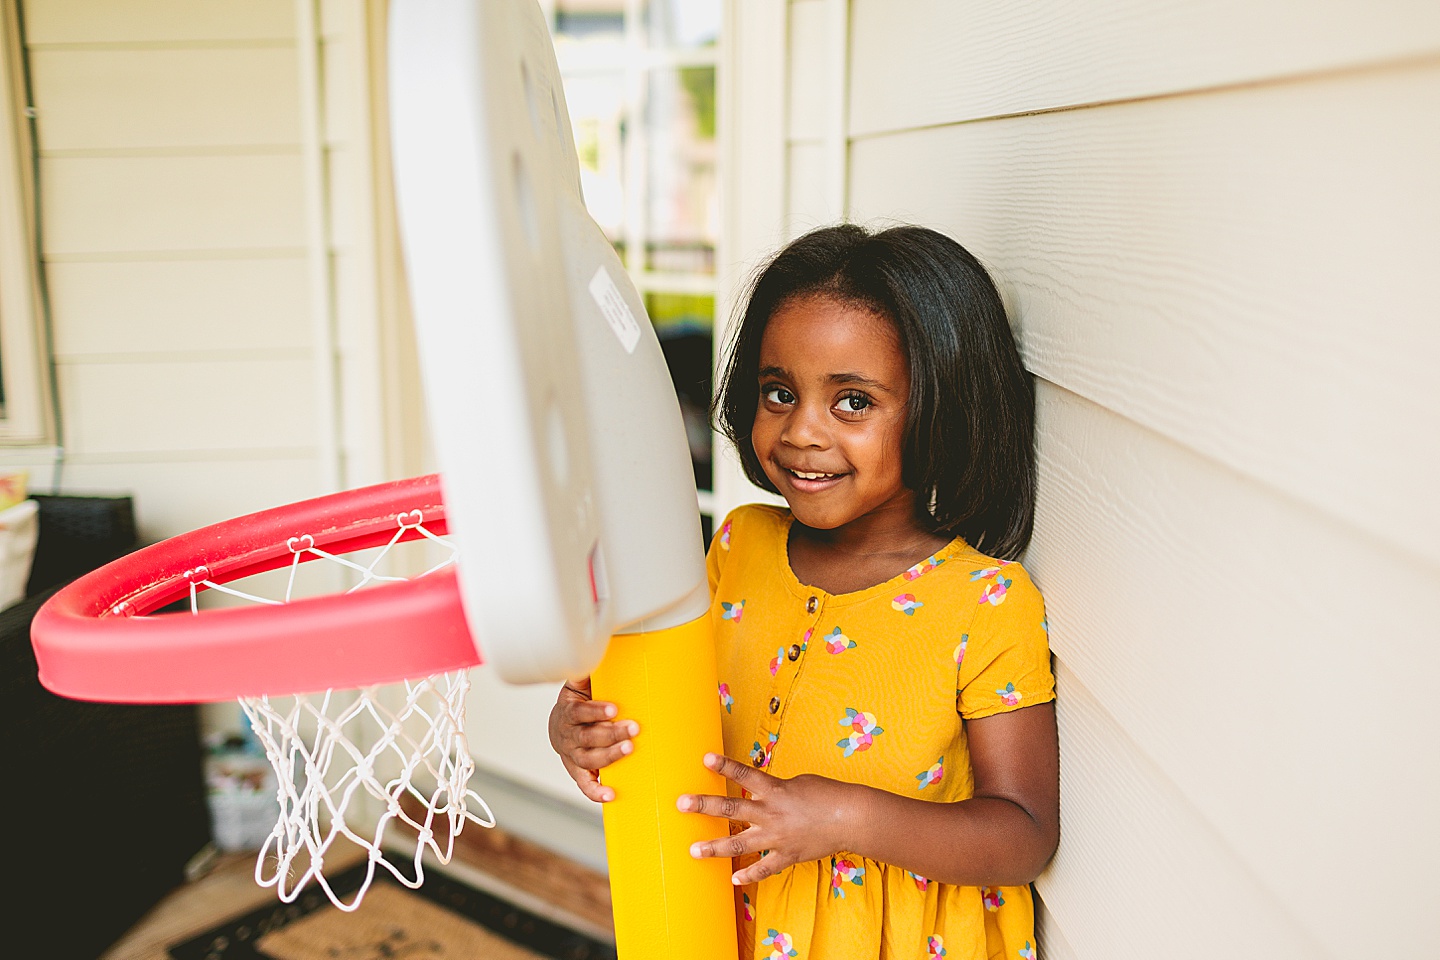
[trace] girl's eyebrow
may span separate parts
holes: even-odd
[[[882,392],[890,392],[888,386],[882,382],[854,372],[838,373],[829,375],[828,379],[831,383],[839,385],[853,385],[866,387],[872,390]]]

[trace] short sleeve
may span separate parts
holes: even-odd
[[[718,530],[714,533],[707,553],[706,562],[710,594],[713,597],[723,569],[729,558],[732,530],[738,510],[732,510],[725,518]]]
[[[957,710],[966,719],[977,719],[1054,700],[1054,684],[1048,644],[1048,629],[1042,597],[1024,569],[1016,562],[977,569],[971,573],[971,581],[980,587],[976,601],[980,606],[957,650]]]

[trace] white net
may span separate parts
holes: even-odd
[[[386,686],[294,696],[241,698],[240,704],[277,775],[280,814],[256,861],[256,881],[276,888],[280,900],[291,903],[313,879],[340,910],[357,909],[380,867],[399,882],[414,889],[424,881],[423,859],[427,849],[443,864],[451,859],[454,843],[467,821],[491,828],[495,821],[486,803],[467,786],[474,767],[464,734],[465,698],[470,686],[466,670]],[[212,582],[202,567],[191,580],[191,608],[198,613],[198,596],[202,586],[248,603],[281,604],[293,599],[301,563],[307,554],[340,567],[355,581],[347,593],[377,582],[412,579],[378,572],[406,533],[417,534],[447,554],[418,576],[425,576],[455,562],[456,547],[424,528],[419,510],[399,517],[394,537],[364,564],[317,549],[310,535],[289,540],[292,560],[281,600]],[[363,877],[358,889],[337,890],[325,873],[327,858],[352,863],[356,848],[364,854]],[[402,823],[414,835],[413,849],[399,847]]]

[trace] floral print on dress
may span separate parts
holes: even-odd
[[[943,938],[938,935],[932,935],[927,938],[927,955],[926,960],[938,960],[948,955],[943,943]]]
[[[848,758],[854,753],[868,750],[872,744],[874,737],[883,733],[884,729],[879,726],[874,715],[867,712],[859,711],[852,708],[846,708],[846,716],[838,720],[839,725],[849,727],[852,731],[836,743],[843,749],[843,755]]]
[[[774,747],[778,737],[776,733],[769,733],[767,742],[763,745],[759,741],[754,742],[750,754],[751,763],[758,769],[762,769],[770,765]]]
[[[892,601],[892,608],[909,616],[913,616],[916,610],[924,606],[922,602],[918,601],[913,594],[906,593],[895,597]]]
[[[913,880],[918,890],[925,891],[930,887],[932,881],[911,871],[907,870],[905,872],[906,876]]]
[[[1036,953],[1031,943],[1031,941],[1027,940],[1024,947],[1017,950],[1017,956],[1022,960],[1036,960]]]
[[[912,581],[932,570],[944,563],[944,559],[931,556],[905,571],[903,575],[907,581]]]
[[[813,634],[813,628],[807,629],[802,637],[802,641],[800,647],[802,653],[808,649],[808,641]]]
[[[826,648],[832,655],[839,654],[856,647],[856,642],[847,637],[842,633],[841,628],[837,626],[825,638]]]
[[[730,550],[730,543],[732,522],[727,520],[723,525],[719,533],[718,541],[721,548],[726,550]]]
[[[1013,683],[1007,683],[1004,688],[997,688],[995,692],[1004,704],[1012,707],[1018,705],[1022,697],[1021,691],[1016,690]]]
[[[863,877],[865,873],[865,868],[857,865],[848,859],[831,857],[831,893],[834,898],[845,898],[846,894],[844,886],[847,882],[857,886],[863,886]]]
[[[988,603],[994,606],[1000,605],[1004,600],[1013,581],[998,575],[995,582],[987,585],[982,591],[979,599],[979,603]]]
[[[775,655],[769,662],[768,668],[771,676],[775,676],[785,657],[785,651],[783,647],[779,647]]]
[[[953,658],[957,667],[962,666],[968,644],[968,634],[963,634],[960,642],[953,652]]]
[[[779,960],[779,958],[793,958],[798,956],[798,952],[793,945],[793,939],[789,934],[780,932],[772,928],[767,930],[767,935],[762,941],[762,945],[771,947],[771,952],[765,960]]]
[[[754,915],[752,902],[748,894],[742,893],[742,908],[743,918],[747,921],[753,922],[755,918]]]
[[[732,712],[732,708],[735,701],[728,684],[724,683],[719,683],[718,688],[720,701],[727,714]]]
[[[729,620],[738,623],[741,619],[746,600],[742,600],[732,603],[721,601],[722,611],[722,619]]]
[[[998,911],[999,907],[1004,905],[1006,901],[1004,899],[1000,888],[982,887],[982,900],[986,910],[990,912],[994,912]]]
[[[916,775],[916,779],[920,781],[917,789],[922,791],[928,786],[939,783],[943,779],[944,773],[944,759],[942,755],[930,768],[925,771]]]
[[[1009,561],[999,561],[997,565],[973,571],[970,578],[972,582],[983,580],[991,581],[982,589],[979,602],[997,606],[1003,603],[1009,588],[1013,584],[1013,580],[1004,577],[1002,573],[1003,568],[1009,565]]]

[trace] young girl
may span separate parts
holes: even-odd
[[[1035,940],[1029,883],[1051,857],[1058,838],[1058,752],[1044,612],[1038,592],[1015,559],[1030,540],[1034,497],[1033,396],[996,291],[981,265],[958,244],[931,230],[906,226],[874,233],[846,224],[814,231],[783,250],[756,279],[719,391],[715,415],[753,483],[784,497],[790,508],[739,507],[723,523],[708,554],[726,756],[703,759],[732,782],[729,797],[681,796],[679,809],[730,820],[731,836],[694,846],[694,857],[732,857],[742,957],[808,960],[1034,958]],[[613,798],[596,771],[631,751],[638,730],[580,684],[567,684],[551,716],[551,740],[585,795],[602,802]]]

